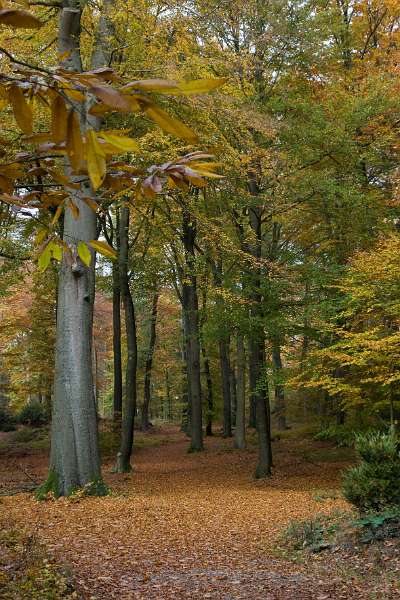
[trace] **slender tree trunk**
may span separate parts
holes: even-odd
[[[237,449],[244,449],[246,444],[245,437],[245,355],[243,334],[237,333],[237,354],[236,363],[237,367],[236,380],[236,416],[235,439],[234,444]]]
[[[132,452],[134,435],[134,424],[136,412],[137,378],[137,346],[135,314],[133,301],[129,285],[128,270],[128,243],[129,221],[129,208],[125,206],[121,207],[120,222],[120,245],[119,266],[121,285],[121,295],[124,308],[127,345],[127,357],[126,372],[125,395],[123,406],[121,433],[121,443],[117,458],[116,472],[128,472],[132,469],[130,461]]]
[[[201,348],[203,359],[205,379],[206,379],[206,387],[207,391],[206,400],[207,411],[206,420],[206,436],[212,436],[213,434],[212,428],[213,412],[213,389],[211,373],[209,360],[204,345],[202,344]]]
[[[231,403],[230,371],[229,342],[223,338],[219,342],[219,353],[222,383],[223,403],[223,437],[231,437],[232,433],[231,410],[232,410]]]
[[[187,354],[188,346],[186,330],[186,321],[185,312],[182,304],[182,412],[181,431],[186,433],[190,438],[190,421],[191,407],[188,370],[188,363]]]
[[[156,330],[157,314],[159,294],[158,290],[153,294],[150,328],[149,344],[145,366],[144,393],[144,397],[142,411],[141,427],[144,432],[150,428],[149,414],[149,408],[151,397],[151,379],[153,359],[156,337]]]
[[[254,235],[254,241],[251,246],[252,254],[259,264],[253,267],[251,274],[251,284],[250,295],[251,307],[250,311],[251,323],[251,332],[249,338],[249,358],[252,371],[250,380],[251,392],[255,400],[256,410],[256,422],[259,445],[259,455],[255,475],[258,479],[271,475],[272,459],[270,413],[268,386],[266,378],[265,341],[265,334],[263,321],[261,283],[262,275],[260,262],[261,258],[262,228],[262,212],[260,208],[252,205],[249,209],[249,223]],[[250,175],[249,188],[253,196],[258,196],[258,189],[253,177]]]
[[[229,340],[224,331],[219,336],[218,344],[219,350],[219,357],[222,387],[223,407],[223,437],[232,437],[232,425],[231,414],[232,410],[231,403],[230,359],[229,352]],[[221,289],[223,282],[223,271],[222,258],[212,262],[212,268],[214,283],[215,287]],[[216,301],[218,311],[221,315],[221,319],[224,312],[224,302],[220,294],[217,294]]]
[[[230,364],[230,382],[231,404],[231,416],[232,426],[235,427],[236,425],[237,400],[237,385],[235,367],[235,363],[231,359]]]
[[[77,488],[85,486],[88,492],[99,494],[105,493],[106,489],[101,480],[96,411],[93,390],[92,355],[93,310],[95,286],[95,257],[93,253],[91,265],[87,268],[77,257],[71,267],[64,254],[59,276],[58,289],[54,395],[52,426],[52,438],[49,477],[38,492],[40,496],[50,490],[59,495],[67,495]],[[59,52],[66,57],[63,64],[64,69],[82,71],[80,51],[80,28],[81,10],[80,3],[64,0],[60,18],[59,35]],[[88,241],[96,238],[96,214],[81,198],[92,195],[89,181],[85,180],[78,191],[69,191],[80,213],[76,220],[68,207],[65,211],[63,238],[68,245],[73,241]],[[88,115],[81,105],[81,132],[86,131],[88,124]],[[70,169],[67,161],[66,170],[70,175]]]
[[[279,430],[284,430],[287,428],[286,417],[286,408],[284,387],[281,381],[282,373],[282,366],[281,351],[279,343],[275,342],[273,345],[272,355],[272,359],[275,372],[276,381],[275,382],[275,411],[277,418],[277,426]]]
[[[119,267],[118,262],[114,262],[112,267],[113,295],[113,364],[114,380],[113,403],[113,421],[120,424],[122,413],[122,367],[121,344],[121,296]],[[119,220],[119,209],[117,209],[116,218],[116,228],[117,252],[119,255],[119,229],[120,225]]]
[[[197,279],[195,269],[195,246],[196,230],[194,217],[185,206],[182,211],[182,239],[184,247],[186,276],[182,283],[182,302],[186,331],[186,341],[188,386],[191,410],[191,451],[199,451],[203,449],[202,412],[201,382],[200,351],[199,312],[197,289]]]
[[[256,399],[253,390],[255,390],[257,383],[256,376],[251,357],[250,352],[248,358],[249,366],[249,386],[250,390],[249,399],[249,420],[248,424],[250,428],[256,428]]]
[[[164,413],[165,413],[164,419],[169,422],[171,421],[172,410],[171,393],[171,389],[168,369],[166,369],[165,372],[165,409]]]

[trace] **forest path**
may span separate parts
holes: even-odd
[[[256,457],[255,450],[237,451],[231,449],[232,441],[217,437],[206,440],[206,451],[199,454],[187,454],[187,438],[173,431],[168,441],[161,437],[159,446],[138,448],[135,457],[135,471],[128,475],[113,474],[111,461],[104,464],[104,476],[114,493],[105,498],[79,498],[38,503],[26,494],[5,498],[2,503],[17,522],[36,534],[57,559],[71,570],[78,590],[86,599],[107,600],[205,598],[230,600],[362,598],[359,592],[327,574],[318,575],[313,566],[298,566],[276,558],[271,550],[282,529],[293,519],[302,519],[345,507],[344,501],[333,498],[318,502],[318,494],[336,489],[344,463],[311,461],[307,456],[308,441],[280,441],[275,443],[275,474],[266,482],[257,482],[252,478]],[[28,457],[25,468],[39,478],[44,464],[39,462],[39,457]]]

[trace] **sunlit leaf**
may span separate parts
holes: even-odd
[[[68,116],[67,128],[68,126],[67,134],[66,149],[72,168],[74,172],[79,172],[82,167],[84,159],[84,151],[82,138],[78,118],[74,111],[71,111]]]
[[[89,267],[91,263],[92,256],[90,250],[85,242],[81,241],[80,241],[77,246],[77,251],[79,256],[81,260],[85,265]]]
[[[31,134],[33,125],[33,117],[32,110],[30,106],[26,100],[22,90],[18,85],[14,85],[9,88],[9,100],[12,106],[15,119],[17,123],[23,132],[27,134]]]
[[[36,29],[42,27],[43,23],[33,15],[27,11],[19,9],[4,9],[0,11],[0,24],[7,25],[16,28],[21,28]]]
[[[194,144],[198,139],[194,132],[182,122],[172,117],[161,108],[153,104],[144,108],[146,115],[157,124],[165,131],[180,138],[182,138]]]
[[[104,153],[101,148],[95,132],[92,130],[88,130],[86,136],[86,143],[87,165],[88,174],[94,191],[96,191],[101,185],[104,179],[106,172],[106,162]]]
[[[101,131],[99,135],[103,139],[110,145],[116,149],[122,152],[136,152],[139,150],[139,146],[137,142],[131,138],[117,135],[110,133]]]
[[[117,256],[117,254],[115,250],[105,242],[98,240],[91,240],[89,243],[92,247],[95,250],[106,257],[112,259],[112,260],[116,260]]]

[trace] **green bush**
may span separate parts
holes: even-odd
[[[14,431],[16,428],[16,422],[14,417],[13,416],[6,408],[0,407],[0,431],[4,431],[5,432],[10,431]]]
[[[354,526],[362,530],[360,541],[364,543],[368,543],[376,541],[392,539],[393,538],[400,538],[400,506],[376,513],[370,513],[364,516],[364,518],[358,520],[353,523]]]
[[[394,432],[388,433],[371,433],[356,436],[355,448],[361,461],[359,465],[347,471],[343,478],[343,491],[345,498],[361,512],[378,511],[388,507],[400,505],[400,446],[399,441]]]
[[[319,441],[330,441],[334,443],[340,447],[349,447],[353,446],[355,438],[355,434],[354,430],[348,428],[342,425],[330,425],[320,431],[314,435],[314,440]]]
[[[48,416],[45,408],[41,403],[36,401],[32,401],[25,405],[19,414],[18,420],[21,424],[28,425],[32,427],[41,427],[48,422]]]

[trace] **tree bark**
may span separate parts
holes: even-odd
[[[121,432],[121,443],[117,458],[116,472],[129,472],[132,468],[130,463],[134,438],[134,424],[136,412],[137,390],[137,343],[135,313],[133,301],[129,285],[128,268],[128,244],[129,222],[129,207],[123,206],[120,213],[120,243],[119,266],[121,286],[121,296],[124,309],[127,346],[127,356],[126,373],[125,394],[123,406]]]
[[[219,341],[219,353],[222,383],[223,403],[223,437],[232,437],[231,404],[230,370],[229,346],[227,340],[223,339]]]
[[[258,479],[271,475],[272,460],[270,414],[269,396],[265,369],[266,365],[265,356],[265,334],[263,320],[261,282],[262,274],[261,270],[262,218],[262,210],[256,205],[249,207],[249,223],[253,232],[254,240],[251,244],[250,249],[254,258],[257,262],[252,269],[250,276],[250,295],[251,306],[250,310],[251,328],[249,339],[249,356],[251,368],[251,375],[250,379],[251,393],[255,401],[256,413],[256,422],[259,446],[259,455],[255,475]],[[255,198],[258,194],[258,188],[251,174],[249,180],[249,190]]]
[[[243,334],[237,333],[236,363],[237,367],[236,378],[236,418],[235,437],[234,444],[237,449],[244,449],[246,445],[245,436],[245,355]]]
[[[278,342],[273,342],[272,357],[276,380],[275,383],[275,412],[277,419],[277,426],[279,430],[283,430],[287,429],[285,396],[284,387],[281,381],[282,373],[282,368],[281,349]]]
[[[156,330],[157,314],[159,294],[158,290],[153,294],[150,326],[150,331],[149,344],[145,366],[144,391],[144,397],[142,409],[141,430],[146,431],[150,428],[149,413],[149,408],[151,397],[151,379],[153,359],[156,337]]]
[[[186,321],[185,312],[183,308],[183,300],[182,303],[182,373],[182,410],[181,431],[190,436],[190,417],[191,411],[190,392],[188,380],[188,366],[187,351],[188,347],[186,329]]]
[[[203,343],[201,346],[202,357],[203,356],[204,373],[206,381],[206,388],[207,392],[206,397],[206,404],[207,408],[206,419],[206,436],[212,436],[213,434],[212,428],[213,412],[213,389],[211,373],[210,365],[209,360]]]
[[[198,306],[197,279],[195,269],[195,246],[196,230],[195,219],[185,205],[182,210],[182,241],[184,246],[185,260],[185,276],[182,282],[182,305],[184,313],[187,361],[187,370],[191,415],[190,431],[191,435],[191,451],[199,451],[203,449],[202,412],[200,356],[199,310]]]
[[[68,495],[75,489],[85,486],[88,493],[102,494],[107,491],[101,480],[96,411],[93,390],[92,355],[93,310],[95,287],[95,257],[93,252],[91,265],[87,268],[77,256],[72,265],[68,263],[65,253],[60,270],[58,288],[54,397],[50,467],[48,479],[38,491],[39,497],[51,491],[58,495]],[[80,37],[81,6],[78,2],[64,0],[60,18],[59,33],[59,53],[66,56],[62,68],[81,72]],[[93,194],[89,182],[85,180],[78,191],[71,190],[70,194],[79,211],[79,218],[74,218],[69,207],[65,210],[63,238],[67,245],[75,244],[79,241],[89,241],[96,238],[96,214],[81,198]],[[85,106],[80,107],[82,134],[91,124]],[[70,175],[69,164],[66,160],[66,171]]]
[[[121,344],[121,296],[119,266],[118,263],[114,262],[112,268],[113,294],[113,369],[114,379],[113,402],[113,419],[115,423],[120,423],[122,415],[122,367]],[[116,240],[117,252],[119,255],[119,229],[120,225],[119,220],[119,209],[117,209],[116,216]]]

